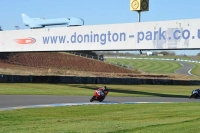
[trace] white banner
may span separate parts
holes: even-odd
[[[121,24],[99,25],[88,26],[70,27],[49,28],[37,29],[18,30],[8,31],[0,31],[0,52],[31,51],[67,51],[100,50],[137,50],[174,49],[172,50],[181,49],[200,49],[200,19],[193,19],[191,20],[163,21],[159,22],[130,23]]]

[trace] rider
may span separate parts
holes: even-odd
[[[198,89],[196,89],[191,92],[193,93],[198,92],[196,93],[200,94],[200,88]]]
[[[104,99],[105,95],[105,91],[108,89],[106,88],[108,87],[104,86],[103,87],[98,89],[99,92],[100,90],[100,94]]]

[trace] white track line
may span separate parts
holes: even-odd
[[[188,72],[188,74],[195,77],[198,77],[196,75],[191,74],[192,69],[195,68],[195,65],[193,65],[193,68],[190,69]],[[184,66],[182,63],[179,63],[182,66],[182,69]],[[177,73],[176,71],[178,71],[180,69],[174,71],[174,73]],[[180,68],[181,69],[181,68]]]
[[[115,104],[156,104],[169,103],[173,103],[171,102],[89,102],[87,103],[68,103],[52,104],[38,105],[22,106],[14,107],[0,108],[0,111],[12,110],[16,110],[30,108],[40,108],[51,107],[55,107],[70,106],[76,106],[91,105],[100,105]]]
[[[195,67],[195,65],[193,65],[193,68],[191,68],[188,72],[189,74],[195,77],[199,77],[198,76],[191,74],[192,69],[194,69]]]

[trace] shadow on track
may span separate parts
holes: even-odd
[[[109,91],[112,92],[118,93],[131,94],[142,95],[151,96],[162,97],[166,97],[181,98],[187,98],[189,97],[185,95],[181,95],[165,94],[160,93],[146,92],[140,91],[126,90],[122,89],[124,90],[117,89],[109,88]],[[93,90],[93,91],[97,89],[98,87],[96,85],[92,86],[82,85],[70,85],[68,86],[76,87],[80,88]]]

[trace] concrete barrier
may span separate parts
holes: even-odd
[[[0,75],[0,83],[51,83],[72,84],[123,84],[125,85],[138,84],[136,85],[140,84],[159,85],[200,85],[200,80],[181,80],[163,79],[149,79],[131,78],[116,78],[98,77],[85,77],[67,76],[30,76],[12,75]]]

